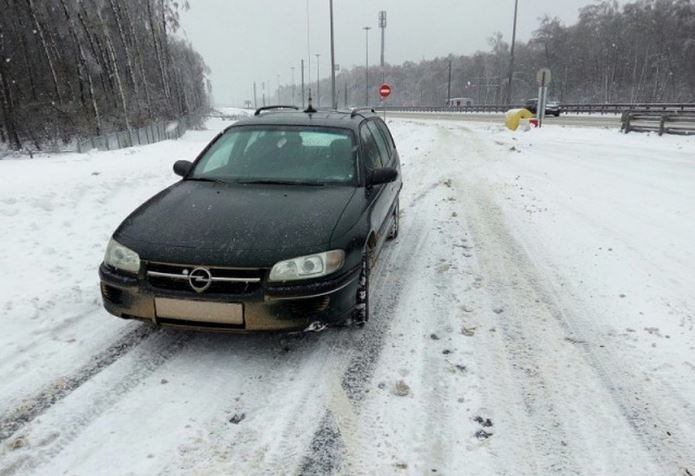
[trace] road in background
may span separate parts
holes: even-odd
[[[407,119],[453,120],[467,122],[489,122],[504,125],[505,115],[496,113],[466,113],[426,112],[404,112],[388,111],[388,117]],[[544,125],[559,125],[581,127],[620,128],[621,124],[620,115],[608,115],[604,116],[594,115],[562,115],[558,117],[550,116],[546,116]]]

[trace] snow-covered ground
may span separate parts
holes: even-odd
[[[170,168],[177,159],[192,159],[226,122],[212,119],[207,131],[190,131],[180,140],[113,152],[0,161],[0,323],[0,474],[436,474],[666,474],[695,475],[695,140],[691,138],[621,135],[617,131],[554,126],[515,135],[495,125],[413,119],[389,121],[402,155],[404,182],[401,237],[385,249],[372,283],[373,319],[364,330],[334,330],[299,337],[279,335],[230,336],[160,330],[110,317],[101,307],[96,274],[109,234],[134,207],[176,179]]]

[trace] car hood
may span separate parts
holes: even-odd
[[[327,246],[337,222],[355,193],[355,188],[347,186],[323,186],[245,185],[190,181],[181,181],[155,196],[130,215],[113,235],[125,245],[134,248],[144,259],[180,261],[190,259],[219,262],[216,256],[227,257],[250,251],[264,251],[321,250]],[[193,254],[185,253],[186,249],[199,251]],[[265,254],[276,260],[276,253]]]

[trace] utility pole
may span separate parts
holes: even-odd
[[[291,84],[292,92],[292,97],[291,104],[294,105],[295,103],[296,94],[295,79],[295,67],[291,67],[292,77],[292,86]]]
[[[317,107],[320,107],[320,77],[319,64],[319,60],[320,54],[315,54],[317,61],[316,60],[317,80],[316,97]]]
[[[385,80],[385,73],[384,69],[385,63],[385,31],[387,24],[387,11],[379,11],[379,27],[381,30],[381,54],[380,63],[382,75],[382,82],[386,81]]]
[[[365,105],[368,106],[369,104],[369,31],[372,27],[366,26],[362,28],[366,31],[366,57],[365,80]]]
[[[254,108],[257,109],[258,109],[257,87],[255,80],[253,84],[254,102]]]
[[[265,87],[265,82],[262,82],[262,104],[264,108],[266,105]]]
[[[294,81],[294,66],[289,67],[292,71],[292,103],[294,106],[295,102],[296,94],[297,90],[296,85]]]
[[[513,32],[512,36],[510,65],[509,72],[507,101],[508,105],[512,105],[512,86],[514,69],[515,53],[515,47],[517,27],[518,9],[518,0],[515,0],[514,17]]]
[[[301,62],[301,88],[302,104],[302,108],[304,108],[305,104],[305,76],[304,59],[302,59]]]
[[[307,37],[307,53],[308,57],[307,62],[307,77],[310,83],[311,79],[311,57],[310,24],[310,17],[309,0],[306,0],[306,17],[307,33],[306,31]]]
[[[277,74],[277,104],[281,104],[280,95],[280,76],[281,75]]]
[[[348,94],[347,83],[345,83],[344,88],[344,98],[345,108],[348,109]]]
[[[447,100],[447,108],[450,104],[451,100],[451,91],[452,71],[452,60],[450,55],[449,59],[448,78]]]
[[[338,106],[336,94],[336,82],[335,73],[336,69],[335,58],[334,35],[334,23],[333,4],[333,0],[330,0],[330,26],[331,48],[331,106],[333,110],[337,110]]]

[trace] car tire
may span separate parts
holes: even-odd
[[[355,305],[352,315],[352,324],[357,327],[363,327],[369,319],[369,279],[370,275],[369,252],[365,250],[361,263],[361,268],[356,296]]]
[[[397,201],[393,214],[393,219],[391,229],[387,237],[387,240],[393,240],[397,238],[399,233],[400,210],[399,209],[399,201]]]

